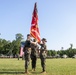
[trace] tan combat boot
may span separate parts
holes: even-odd
[[[25,74],[30,74],[30,73],[26,68],[25,70]]]
[[[27,69],[25,69],[25,74],[27,74]]]
[[[43,71],[42,74],[46,74],[46,71]]]
[[[35,67],[34,70],[35,72]]]

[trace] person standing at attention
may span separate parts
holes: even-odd
[[[31,37],[31,35],[29,34],[27,34],[27,38],[25,42],[25,45],[23,49],[25,61],[25,73],[31,73],[28,71],[28,67],[30,62],[31,50],[31,44],[36,44],[36,42],[32,42]]]
[[[40,51],[40,57],[41,61],[42,73],[46,73],[46,69],[45,65],[47,53],[47,49],[46,42],[47,42],[45,38],[44,37],[41,41],[43,42],[39,45],[41,46]]]

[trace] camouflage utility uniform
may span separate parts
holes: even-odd
[[[25,63],[25,70],[27,71],[29,63],[30,63],[30,59],[31,49],[31,44],[30,40],[26,40],[25,43],[24,50],[23,48],[24,53]]]
[[[32,70],[33,68],[35,72],[36,64],[37,56],[38,52],[37,49],[38,51],[38,46],[33,44],[31,44],[31,57],[32,63],[31,61],[32,65]]]
[[[47,54],[46,51],[47,51],[46,48],[46,44],[39,44],[41,45],[40,54],[41,64],[43,72],[45,71],[45,62]]]

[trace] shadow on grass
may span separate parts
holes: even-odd
[[[5,72],[0,72],[0,74],[24,74],[24,72],[12,72],[14,71],[8,72],[9,71]]]
[[[11,75],[16,74],[24,74],[24,72],[13,72],[15,71],[8,72],[10,71],[5,72],[1,71],[3,72],[0,72],[0,75],[5,74],[9,75],[8,74],[10,75],[11,73]],[[29,72],[34,75],[38,74],[42,74],[39,72]]]
[[[17,75],[20,74],[18,75],[22,74],[26,74],[24,73],[25,71],[21,69],[16,70],[18,69],[0,69],[1,71],[0,70],[0,75],[4,74],[2,75],[6,74],[7,75],[13,75],[13,74]],[[36,72],[38,71],[31,72],[33,71],[29,70],[30,74],[33,75],[41,75],[41,72]]]
[[[30,73],[35,75],[38,74],[42,74],[39,72],[32,72]]]

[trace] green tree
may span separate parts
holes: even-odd
[[[70,49],[74,48],[73,47],[73,44],[70,44]]]
[[[23,35],[19,33],[15,35],[16,39],[17,40],[13,40],[12,43],[12,50],[14,57],[16,57],[14,56],[19,54],[21,42],[23,38]]]
[[[22,38],[23,40],[23,35],[19,33],[15,35],[16,39],[17,40],[14,40],[11,42],[4,39],[1,39],[0,37],[0,54],[8,55],[12,55],[13,53],[14,56],[18,54],[19,54],[20,47],[21,43]]]
[[[15,35],[16,39],[16,40],[21,41],[23,39],[23,35],[20,33],[18,33]]]
[[[54,56],[58,53],[54,50],[51,50],[51,55]]]
[[[10,48],[11,42],[4,39],[0,39],[0,54],[4,54],[5,55],[9,52]]]
[[[47,55],[50,56],[51,56],[51,51],[49,49]]]

